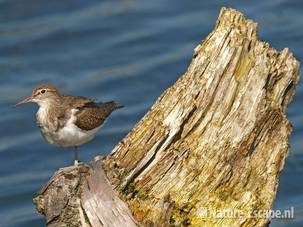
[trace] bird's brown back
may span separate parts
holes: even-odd
[[[86,104],[79,108],[78,107],[79,110],[76,114],[77,119],[75,123],[77,126],[83,130],[91,130],[98,127],[102,125],[107,117],[115,110],[122,107],[122,106],[117,105],[115,102],[111,101],[112,102],[100,103],[90,102]]]
[[[57,96],[51,104],[52,108],[51,107],[48,113],[48,127],[49,127],[56,131],[64,127],[66,123],[70,118],[72,113],[71,109],[76,109],[76,118],[75,125],[81,129],[89,131],[102,125],[107,117],[111,114],[114,110],[123,107],[118,105],[114,102],[97,103],[92,99],[87,98],[83,97],[71,96]]]
[[[94,100],[89,98],[73,96],[58,96],[58,100],[54,102],[52,102],[52,106],[55,108],[49,108],[52,110],[50,114],[53,119],[52,121],[53,123],[57,122],[57,130],[64,127],[67,122],[70,118],[72,113],[71,111],[72,109],[76,109],[78,110],[91,103],[94,103]]]

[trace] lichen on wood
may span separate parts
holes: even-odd
[[[299,76],[299,63],[288,49],[278,52],[266,43],[259,40],[257,36],[257,23],[247,19],[239,12],[232,9],[222,8],[214,30],[195,49],[192,62],[183,76],[170,88],[165,91],[141,120],[104,160],[94,160],[92,166],[68,167],[57,172],[35,199],[38,212],[45,214],[49,226],[55,224],[77,223],[69,226],[137,226],[266,226],[269,222],[268,217],[254,217],[255,211],[271,210],[276,195],[279,176],[289,151],[289,138],[291,131],[291,126],[285,114],[288,105],[293,97]],[[214,214],[221,211],[230,211],[238,217],[218,216]],[[60,211],[53,209],[59,203]],[[77,174],[83,168],[81,174]]]
[[[195,50],[194,57],[187,71],[172,87],[165,91],[151,109],[119,145],[105,161],[104,167],[112,183],[129,204],[137,220],[142,223],[147,221],[157,226],[163,224],[159,217],[165,212],[162,207],[163,199],[169,197],[173,206],[167,221],[172,225],[189,224],[193,226],[237,226],[241,224],[247,226],[265,225],[269,220],[265,218],[248,218],[257,210],[267,210],[271,209],[277,190],[279,173],[282,169],[289,150],[288,138],[291,132],[291,126],[285,115],[286,108],[293,96],[298,79],[299,63],[286,48],[280,53],[257,38],[257,23],[244,18],[242,14],[232,9],[222,8],[215,28]],[[230,209],[237,209],[243,214],[243,218],[220,218],[203,214],[206,208],[209,212]]]

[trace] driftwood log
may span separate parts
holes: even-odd
[[[165,91],[145,116],[115,148],[108,157],[102,158],[98,157],[89,165],[82,165],[60,169],[38,193],[34,201],[39,212],[45,215],[48,226],[118,226],[267,226],[270,219],[252,216],[255,211],[271,209],[276,195],[279,176],[289,151],[289,138],[291,131],[291,126],[285,115],[286,107],[292,99],[299,76],[299,63],[286,48],[280,53],[257,38],[257,23],[244,18],[242,14],[232,9],[222,8],[214,30],[209,34],[204,41],[195,48],[193,59],[186,73],[170,88]],[[242,214],[234,218],[223,216],[217,216],[211,213],[224,210],[238,211]]]

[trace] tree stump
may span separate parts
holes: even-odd
[[[163,93],[145,116],[115,148],[110,155],[102,160],[93,161],[93,166],[83,165],[61,169],[38,194],[35,200],[37,210],[45,215],[49,226],[95,226],[241,226],[266,226],[269,222],[268,218],[254,216],[256,211],[271,210],[278,186],[278,179],[289,151],[289,138],[291,131],[291,126],[285,115],[286,107],[292,99],[299,76],[299,63],[286,48],[280,53],[257,38],[257,23],[244,18],[242,14],[232,9],[222,8],[214,30],[195,49],[193,59],[186,73],[170,88]],[[213,213],[225,210],[234,211],[237,217],[217,216]]]

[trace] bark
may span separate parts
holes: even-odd
[[[94,161],[94,166],[69,167],[58,171],[43,190],[37,195],[36,204],[39,212],[44,213],[50,227],[55,220],[64,223],[77,222],[79,226],[133,226],[137,225],[146,226],[266,226],[269,222],[268,218],[253,217],[255,211],[271,210],[275,198],[278,185],[278,179],[289,151],[289,138],[291,131],[291,126],[285,115],[285,111],[294,94],[299,75],[299,63],[287,49],[279,52],[257,38],[257,23],[244,18],[242,14],[232,9],[222,8],[214,30],[195,49],[193,59],[186,73],[170,88],[164,92],[145,116],[103,161]],[[233,215],[242,215],[235,218],[227,216],[217,216],[214,212],[234,211]],[[113,201],[109,206],[105,205],[108,200]]]

